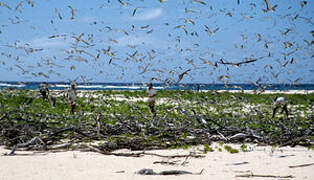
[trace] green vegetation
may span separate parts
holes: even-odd
[[[226,151],[232,154],[237,153],[239,153],[239,150],[235,149],[228,145],[225,145],[224,148]]]
[[[192,91],[158,91],[156,108],[158,116],[154,119],[145,101],[145,91],[108,91],[80,92],[76,112],[73,116],[61,92],[50,92],[57,101],[53,109],[48,102],[41,99],[36,91],[18,90],[0,90],[0,143],[10,146],[27,141],[40,135],[42,142],[36,142],[45,146],[52,144],[57,144],[69,139],[73,142],[83,142],[102,141],[99,145],[105,150],[112,150],[121,148],[138,149],[177,148],[187,148],[191,145],[204,144],[204,154],[214,150],[207,144],[212,141],[247,143],[246,142],[277,145],[302,145],[311,147],[314,136],[312,131],[314,118],[313,106],[314,102],[314,94],[282,94],[289,102],[289,109],[291,113],[288,119],[282,114],[278,113],[276,117],[272,119],[272,101],[276,94],[251,94],[223,92],[219,93],[212,91],[196,93]],[[247,137],[234,140],[229,138],[239,133],[247,134]],[[235,153],[239,151],[224,145],[224,149],[231,153]],[[240,149],[245,152],[249,149],[243,144]]]
[[[240,146],[242,152],[248,152],[249,150],[247,145],[243,144]]]
[[[204,145],[203,149],[204,147],[203,152],[205,154],[208,152],[214,152],[214,151],[210,146],[209,144],[204,144],[203,147]]]

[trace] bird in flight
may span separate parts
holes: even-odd
[[[185,25],[179,25],[174,28],[177,29],[179,28],[184,30],[187,36],[188,34],[188,32]]]
[[[226,65],[230,65],[238,67],[243,64],[251,63],[257,61],[257,59],[250,59],[250,58],[245,61],[234,63],[230,62],[226,62],[222,59],[224,58],[221,58],[219,63],[222,64]]]
[[[269,0],[264,0],[266,4],[266,9],[264,9],[262,10],[266,13],[270,11],[275,11],[275,8],[279,5],[274,5],[272,8],[270,4],[268,1]]]
[[[215,30],[211,30],[207,25],[203,25],[205,26],[205,31],[209,33],[209,35],[214,35],[219,29],[219,28],[218,26]]]
[[[189,3],[199,3],[203,5],[207,5],[206,4],[204,1],[198,0],[194,0]]]
[[[144,8],[142,7],[136,7],[133,11],[132,16],[135,16],[136,13],[139,8]]]
[[[72,17],[71,15],[71,20],[73,20],[74,19],[75,11],[72,6],[67,6],[71,9],[71,13]]]
[[[184,73],[179,74],[178,79],[176,83],[178,84],[189,71],[191,71],[191,69],[189,69],[183,72]]]
[[[3,6],[11,10],[12,8],[6,4],[4,3],[0,3],[0,6]]]

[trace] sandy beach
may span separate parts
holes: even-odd
[[[22,180],[61,179],[73,180],[86,179],[112,179],[116,180],[121,179],[218,179],[250,179],[246,177],[236,177],[240,175],[265,175],[274,177],[254,177],[254,179],[314,179],[313,162],[314,164],[314,151],[303,147],[279,147],[248,145],[248,152],[241,152],[232,154],[222,149],[221,153],[218,149],[221,145],[214,143],[210,146],[214,149],[214,152],[202,153],[202,146],[195,147],[185,150],[181,149],[167,150],[156,150],[147,152],[163,155],[188,155],[190,152],[204,155],[204,158],[195,158],[191,157],[185,158],[166,158],[155,156],[147,155],[140,157],[125,157],[109,156],[91,152],[70,151],[62,152],[45,152],[23,151],[16,151],[16,156],[4,156],[11,151],[0,147],[0,179],[7,180],[24,179]],[[198,173],[203,169],[202,175],[185,174],[187,175],[141,175],[134,173],[144,168],[148,168],[158,172],[169,170],[182,170],[194,173]],[[240,145],[234,144],[228,144],[235,148],[240,148]],[[313,165],[302,167],[293,167],[305,164],[311,164]],[[119,152],[131,152],[128,150],[119,150]],[[161,162],[168,162],[168,164],[161,164]]]

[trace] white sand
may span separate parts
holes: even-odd
[[[15,156],[2,156],[10,151],[0,147],[0,180],[14,180],[18,179],[29,180],[54,180],[58,179],[75,180],[81,180],[91,179],[95,180],[114,179],[181,179],[213,179],[217,180],[222,179],[249,179],[251,178],[235,177],[237,175],[250,173],[264,175],[288,176],[289,174],[296,177],[292,179],[306,179],[310,180],[314,179],[314,166],[294,168],[289,168],[289,166],[303,164],[314,163],[314,151],[303,147],[295,147],[293,148],[287,147],[273,149],[271,146],[261,146],[249,145],[252,151],[232,154],[225,151],[219,152],[217,148],[222,146],[216,143],[211,146],[216,152],[208,152],[205,158],[187,158],[187,165],[181,165],[185,158],[168,159],[147,155],[139,158],[127,157],[107,156],[96,153],[72,151],[55,153],[47,152],[41,153],[17,151]],[[165,170],[183,170],[193,172],[199,172],[204,169],[203,175],[156,176],[142,175],[138,175],[133,173],[143,168],[150,168],[157,172]],[[201,153],[201,147],[195,147],[188,150],[163,150],[149,151],[156,153],[165,155],[186,154],[190,152],[196,152]],[[168,165],[154,164],[155,161],[175,161],[179,160],[177,165]],[[281,179],[279,178],[252,178],[255,179]],[[231,145],[239,150],[239,145]],[[236,165],[233,163],[244,163],[244,164]]]

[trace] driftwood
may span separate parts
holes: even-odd
[[[295,119],[287,119],[284,121],[275,121],[271,119],[256,120],[253,115],[245,119],[238,119],[232,116],[220,117],[213,117],[200,111],[196,108],[177,100],[177,105],[173,107],[162,109],[166,113],[160,117],[151,118],[142,107],[134,103],[129,104],[129,112],[109,114],[100,111],[78,112],[72,115],[66,113],[40,112],[34,112],[26,110],[32,106],[23,103],[18,108],[5,111],[0,108],[0,144],[12,149],[10,154],[13,155],[15,150],[23,148],[27,150],[43,150],[66,149],[73,147],[82,150],[86,149],[108,155],[138,157],[145,155],[154,155],[144,151],[158,149],[178,148],[204,144],[209,144],[213,141],[219,141],[237,143],[256,143],[268,145],[291,146],[299,145],[306,146],[311,146],[313,143],[310,138],[312,134],[311,128],[314,122],[313,118],[308,117],[302,121],[298,121]],[[165,156],[154,154],[156,156],[168,158],[193,157],[203,157],[200,155],[187,155]],[[140,153],[112,153],[118,149],[127,149],[141,151]],[[93,142],[101,140],[101,144],[88,147],[82,145],[83,142]],[[72,140],[70,143],[68,139]]]
[[[270,175],[267,175],[255,174],[252,173],[250,174],[237,175],[234,177],[244,177],[249,178],[256,177],[271,178],[295,178],[295,177],[291,175],[285,176]]]
[[[151,169],[142,169],[136,172],[135,173],[135,174],[146,175],[183,175],[187,174],[194,175],[201,175],[203,173],[204,169],[203,169],[198,173],[193,173],[188,171],[178,170],[170,170],[162,171],[158,173],[154,171]]]
[[[174,161],[154,161],[153,164],[157,164],[168,165],[177,165],[180,160],[176,160]]]
[[[8,154],[10,155],[14,155],[15,152],[18,147],[24,147],[28,146],[32,144],[36,141],[40,139],[40,136],[36,136],[38,137],[35,137],[28,141],[24,143],[19,143],[15,145],[14,146],[10,153]]]
[[[229,164],[232,165],[237,166],[242,165],[249,164],[249,162],[245,161],[236,163]]]
[[[206,157],[202,155],[192,154],[191,153],[187,155],[162,155],[154,153],[145,152],[131,153],[121,153],[109,152],[103,151],[96,147],[89,145],[83,145],[86,146],[92,151],[97,152],[101,154],[108,155],[120,156],[129,157],[141,157],[145,155],[155,156],[165,158],[182,158],[186,157],[201,158]]]
[[[304,167],[313,166],[314,164],[314,163],[307,163],[309,164],[305,164],[297,165],[289,166],[289,168],[295,168]]]

